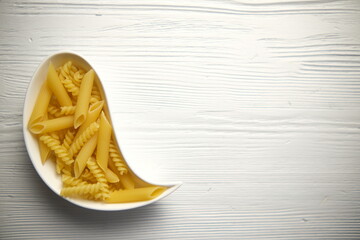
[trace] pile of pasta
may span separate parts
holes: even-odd
[[[103,201],[109,203],[120,203],[150,200],[160,195],[165,189],[164,187],[145,185],[130,172],[117,145],[105,106],[105,102],[95,81],[96,75],[92,69],[86,72],[69,61],[57,68],[50,62],[46,79],[42,86],[29,121],[28,128],[38,139],[41,160],[43,164],[49,159],[55,160],[56,172],[61,176],[63,187],[60,194],[65,197],[82,198],[92,200]]]

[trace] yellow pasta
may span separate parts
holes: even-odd
[[[93,85],[95,73],[92,69],[85,74],[85,75],[81,83],[80,90],[77,102],[74,118],[74,126],[76,130],[81,124],[85,122],[87,115],[88,108],[90,100],[91,92]]]
[[[104,200],[108,198],[109,196],[109,187],[107,181],[103,172],[96,162],[93,158],[89,158],[87,162],[87,166],[92,174],[93,174],[99,183],[101,183],[101,190],[100,188],[101,194],[101,198]]]
[[[41,122],[36,123],[30,126],[30,131],[35,134],[41,134],[56,131],[69,128],[73,126],[74,116],[64,116],[66,117],[55,118],[50,120],[46,120]]]
[[[72,104],[71,98],[68,95],[66,91],[57,74],[53,64],[51,63],[50,62],[49,66],[47,78],[47,83],[52,92],[56,97],[58,101],[61,106],[71,106]]]
[[[99,124],[95,122],[93,122],[77,139],[73,142],[69,148],[69,155],[72,156],[76,154],[84,145],[99,129]]]
[[[76,158],[74,168],[75,177],[79,177],[84,169],[86,165],[88,159],[90,158],[94,151],[96,147],[98,135],[96,133],[83,147],[80,151]]]
[[[68,165],[67,165],[63,167],[61,171],[62,174],[65,175],[69,176],[73,176],[72,172]]]
[[[62,171],[66,165],[59,157],[56,157],[56,172],[59,174],[61,174]]]
[[[75,113],[76,107],[77,106],[64,106],[59,109],[61,109],[60,112],[61,115],[73,115]]]
[[[69,61],[63,65],[64,66],[59,67],[57,71],[59,75],[59,78],[66,88],[65,83],[64,84],[63,80],[68,79],[72,79],[74,75],[74,69],[76,72],[76,67],[72,65],[72,62],[70,61]]]
[[[92,96],[100,100],[102,99],[101,94],[99,90],[96,86],[93,86],[91,93],[91,97]]]
[[[135,188],[135,184],[133,180],[131,178],[129,174],[123,174],[125,175],[120,175],[119,178],[120,178],[120,182],[121,182],[125,189],[133,189]]]
[[[57,108],[59,107],[53,105],[49,105],[47,109],[48,113],[54,117],[57,118],[62,116],[60,108]]]
[[[65,77],[69,76],[72,65],[72,62],[70,61],[66,62],[60,69],[61,75],[63,75]]]
[[[104,172],[105,171],[106,171],[108,164],[109,151],[111,136],[112,129],[110,124],[105,115],[102,111],[100,118],[100,124],[98,140],[97,146],[96,159],[97,162]]]
[[[76,72],[79,70],[76,66],[72,65],[71,68],[71,70],[70,71],[72,77],[75,73]]]
[[[72,94],[72,96],[76,97],[77,95],[78,97],[79,92],[79,88],[76,86],[75,85],[72,80],[68,78],[63,78],[65,79],[61,79],[61,81],[68,92]]]
[[[56,118],[63,116],[72,115],[75,113],[76,106],[64,106],[59,108],[53,105],[49,105],[47,110],[50,115],[52,115]]]
[[[60,143],[60,138],[57,132],[51,132],[47,135],[49,135],[53,138],[59,141]]]
[[[62,146],[60,144],[59,140],[47,135],[44,135],[40,137],[40,140],[44,142],[50,149],[54,151],[55,155],[65,162],[64,163],[68,165],[74,162],[74,160],[70,158],[68,153],[66,149]]]
[[[104,171],[105,177],[109,183],[116,183],[120,181],[119,177],[110,169],[108,168]]]
[[[45,83],[41,86],[41,90],[28,123],[28,128],[31,133],[35,134],[39,142],[39,148],[41,161],[44,165],[47,159],[53,159],[55,163],[55,171],[61,176],[63,187],[60,194],[64,197],[76,197],[109,203],[117,203],[152,200],[164,191],[164,187],[151,186],[135,176],[130,172],[119,149],[116,144],[111,123],[103,111],[105,103],[101,91],[95,81],[95,72],[91,69],[86,72],[69,61],[55,70],[54,64],[50,63]]]
[[[87,182],[80,179],[76,178],[66,175],[62,175],[62,181],[65,186],[78,186],[85,185],[89,184]]]
[[[63,142],[64,139],[67,131],[67,129],[63,129],[61,130],[60,130],[56,132],[58,136],[60,141]]]
[[[44,142],[40,141],[39,140],[39,145],[40,155],[42,163],[43,164],[45,163],[49,156],[51,152],[51,149],[47,147],[47,146]]]
[[[110,185],[109,183],[109,188],[110,192],[117,191],[117,190],[121,190],[121,184],[117,183],[111,183]]]
[[[78,87],[80,87],[81,83],[82,80],[84,75],[84,71],[82,70],[78,70],[78,71],[74,73],[73,80],[74,85]]]
[[[47,147],[47,145],[39,139],[40,136],[38,136],[39,148],[40,154],[40,156],[42,164],[46,164],[45,163],[49,157],[51,153],[51,149]],[[44,120],[48,119],[48,114],[45,114],[44,118],[43,118]]]
[[[128,190],[120,190],[111,192],[109,196],[105,201],[109,203],[125,203],[129,202],[146,201],[151,200],[162,194],[166,188],[155,186],[151,187],[147,187]]]
[[[45,117],[47,113],[47,109],[51,99],[51,91],[46,82],[41,86],[40,93],[36,101],[35,106],[33,110],[32,114],[29,121],[29,126],[33,124],[34,123],[44,120]]]
[[[101,112],[104,105],[104,101],[100,101],[93,104],[89,107],[87,117],[85,121],[78,130],[76,136],[75,134],[75,139],[77,139],[90,125],[91,124],[96,121]]]
[[[64,187],[61,191],[60,195],[63,196],[72,196],[89,194],[94,195],[100,191],[101,187],[101,183],[97,183],[93,184],[89,184],[76,186],[70,187]]]
[[[92,183],[98,182],[97,181],[97,180],[93,174],[92,174],[88,168],[85,168],[85,169],[82,173],[80,177],[82,179],[85,181]]]
[[[113,142],[110,142],[109,154],[110,158],[113,162],[120,175],[126,174],[128,171],[125,163],[123,158],[120,154],[120,152]]]
[[[74,137],[74,130],[72,129],[68,129],[65,135],[64,140],[62,145],[68,150],[69,150],[71,144],[72,144]]]
[[[90,104],[93,104],[100,101],[100,100],[96,98],[91,96],[90,100]]]

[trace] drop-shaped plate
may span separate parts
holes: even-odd
[[[106,81],[106,79],[101,79],[101,73],[92,65],[81,56],[75,53],[66,51],[68,52],[58,52],[44,59],[35,72],[28,87],[25,99],[23,114],[23,130],[26,147],[33,165],[39,175],[49,188],[60,196],[61,189],[62,187],[61,176],[56,173],[54,161],[48,161],[42,166],[37,138],[28,130],[28,122],[41,87],[43,83],[46,79],[48,68],[50,61],[57,67],[68,61],[72,61],[77,66],[87,71],[91,69],[95,71],[97,76],[95,80],[98,87],[101,92],[102,96],[106,103],[105,111],[107,112],[111,122],[111,99],[106,99],[106,91],[107,91],[101,81]],[[108,203],[75,198],[63,198],[68,201],[79,206],[90,209],[106,211],[114,211],[131,209],[147,205],[157,201],[165,197],[175,191],[181,184],[180,182],[166,183],[151,182],[144,179],[137,174],[137,169],[133,169],[131,159],[126,159],[126,153],[122,152],[122,153],[130,171],[146,185],[155,185],[167,187],[167,189],[160,195],[154,199],[146,201],[127,203]],[[115,138],[116,140],[116,126],[114,126],[114,122],[112,122]]]

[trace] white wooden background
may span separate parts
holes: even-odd
[[[251,0],[105,1],[77,1],[67,0],[51,1],[0,0],[0,158],[0,239],[360,239],[360,1],[304,0]],[[110,98],[115,104],[113,120],[121,126],[122,146],[129,156],[153,171],[152,178],[164,181],[183,181],[184,185],[172,195],[153,205],[124,212],[101,212],[82,209],[68,203],[50,191],[38,176],[30,162],[22,136],[22,107],[27,86],[35,69],[44,57],[60,50],[73,50],[88,57],[90,61],[105,69],[113,77],[103,80],[114,85],[109,91]]]

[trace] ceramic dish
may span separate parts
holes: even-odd
[[[23,115],[23,130],[26,147],[33,165],[39,175],[49,188],[59,195],[62,187],[61,177],[56,173],[54,161],[47,161],[43,166],[41,162],[37,138],[29,131],[27,127],[30,116],[41,87],[42,83],[46,80],[47,72],[50,61],[56,66],[59,66],[70,60],[76,65],[86,70],[93,68],[97,75],[95,80],[103,96],[107,104],[107,110],[111,120],[111,99],[106,99],[106,91],[111,90],[104,88],[107,85],[101,83],[107,79],[102,79],[101,72],[98,72],[97,69],[82,57],[75,53],[69,51],[56,53],[44,59],[35,72],[28,87],[25,99]],[[168,188],[160,195],[154,199],[147,201],[128,203],[107,203],[96,201],[85,200],[74,198],[63,198],[68,201],[79,206],[90,209],[108,211],[113,211],[130,209],[148,205],[161,199],[175,191],[181,184],[180,182],[168,183],[149,182],[137,174],[137,169],[133,169],[131,159],[127,159],[125,153],[123,152],[124,157],[128,165],[131,172],[147,184],[163,186]],[[114,133],[116,138],[116,127],[114,127]]]

